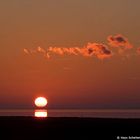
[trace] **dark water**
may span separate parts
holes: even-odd
[[[16,109],[12,110],[0,110],[0,116],[28,116],[45,117],[84,117],[101,118],[140,118],[140,110],[97,110],[89,109],[91,110],[73,109],[55,109],[51,109],[47,110],[43,109],[34,109],[36,110],[28,109],[23,109],[19,110]]]

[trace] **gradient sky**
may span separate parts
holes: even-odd
[[[140,56],[136,53],[136,49],[140,46],[140,0],[59,0],[0,0],[0,48],[1,46],[0,57],[0,108],[34,108],[33,100],[38,96],[46,96],[48,99],[48,108],[119,108],[140,108]],[[39,45],[46,50],[49,46],[56,47],[71,47],[78,46],[79,48],[85,46],[89,43],[100,43],[108,45],[107,37],[111,35],[114,36],[120,34],[125,36],[133,46],[133,48],[129,50],[129,55],[118,53],[117,48],[110,47],[115,55],[110,58],[101,60],[95,57],[88,57],[68,55],[60,56],[55,54],[51,59],[46,59],[40,53],[36,54],[26,55],[23,50],[25,49],[36,49]]]

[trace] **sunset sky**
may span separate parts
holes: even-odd
[[[34,108],[34,99],[39,96],[45,96],[48,100],[48,108],[79,108],[108,109],[112,108],[123,109],[132,109],[140,108],[140,0],[1,0],[0,3],[0,65],[0,108]]]

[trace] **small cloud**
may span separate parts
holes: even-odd
[[[113,55],[111,50],[109,50],[107,46],[103,44],[93,43],[88,43],[87,48],[86,46],[87,50],[87,55],[91,56],[95,56],[100,59],[109,58]]]
[[[25,54],[30,54],[29,50],[24,48],[23,50]]]
[[[111,47],[115,47],[120,49],[124,51],[126,49],[130,49],[134,47],[129,43],[129,42],[127,38],[120,34],[113,36],[112,35],[108,36],[108,38],[107,39],[109,43],[108,43]]]
[[[49,58],[50,58],[50,56],[48,52],[43,48],[39,46],[38,46],[36,51],[34,51],[40,53],[44,55],[44,57]]]

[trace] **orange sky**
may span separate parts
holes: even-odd
[[[140,80],[140,57],[136,50],[140,47],[140,30],[139,32],[140,24],[140,8],[139,10],[140,0],[131,1],[133,0],[105,0],[107,1],[99,0],[60,0],[62,1],[54,0],[30,0],[26,1],[18,0],[13,0],[11,1],[0,1],[0,47],[1,45],[0,58],[0,108],[30,108],[34,107],[34,98],[40,95],[46,96],[48,99],[48,108],[140,108],[139,99],[140,101],[140,88],[139,84]],[[75,55],[67,55],[69,54],[60,55],[52,50],[50,59],[44,57],[43,53],[36,52],[32,53],[29,51],[36,51],[38,46],[39,46],[48,52],[49,47],[62,48],[72,48],[77,47],[80,49],[87,47],[87,43],[98,43],[106,46],[111,53],[108,58],[100,59],[99,52],[90,56],[85,56],[85,52]],[[109,36],[114,38],[118,36],[119,34],[127,43],[121,44],[114,39],[112,43],[109,40]],[[128,43],[132,44],[132,48],[127,49]],[[26,54],[23,49],[27,49],[30,53]],[[102,46],[100,49],[100,54],[104,52]]]

